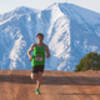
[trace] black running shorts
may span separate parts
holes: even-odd
[[[37,66],[32,66],[32,73],[44,72],[44,65],[39,65]]]

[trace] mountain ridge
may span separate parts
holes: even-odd
[[[31,69],[31,66],[26,53],[28,49],[32,43],[36,42],[36,41],[35,37],[37,33],[41,32],[43,33],[45,37],[44,39],[44,43],[48,44],[49,47],[51,52],[51,58],[47,59],[46,60],[46,69],[51,70],[58,70],[71,71],[75,70],[75,66],[79,63],[80,59],[84,56],[89,52],[100,52],[100,45],[98,42],[100,38],[100,24],[99,20],[100,18],[100,14],[98,14],[80,7],[65,3],[57,3],[53,5],[52,5],[45,10],[39,11],[30,9],[23,7],[18,8],[9,13],[7,13],[1,18],[0,19],[0,47],[1,45],[0,54],[1,54],[0,61],[0,69]],[[53,66],[51,65],[54,64]]]

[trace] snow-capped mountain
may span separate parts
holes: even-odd
[[[0,16],[0,69],[31,69],[31,64],[29,60],[28,61],[27,51],[31,45],[32,43],[36,42],[36,41],[35,37],[37,33],[43,33],[45,37],[44,42],[44,43],[48,45],[51,53],[51,58],[47,59],[46,60],[45,70],[58,70],[69,71],[73,71],[78,63],[79,63],[80,59],[84,56],[89,52],[93,51],[100,52],[100,42],[99,44],[100,36],[100,14],[78,6],[72,4],[64,3],[56,3],[46,8],[48,9],[42,10],[42,11],[30,8],[25,7],[21,7]]]

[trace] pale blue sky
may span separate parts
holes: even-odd
[[[80,6],[93,10],[100,13],[100,0],[0,0],[0,14],[7,12],[16,8],[17,7],[19,7],[24,6],[33,8],[42,10],[43,9],[47,8],[48,6],[56,2],[68,2],[79,5]]]

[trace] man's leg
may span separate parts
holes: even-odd
[[[31,78],[33,80],[37,80],[37,73],[38,75],[37,71],[37,67],[35,66],[32,67]]]
[[[37,80],[38,74],[39,73],[35,73],[31,72],[31,79],[33,80]]]
[[[37,78],[37,82],[36,89],[40,89],[40,85],[42,82],[42,76],[43,72],[38,72]]]

